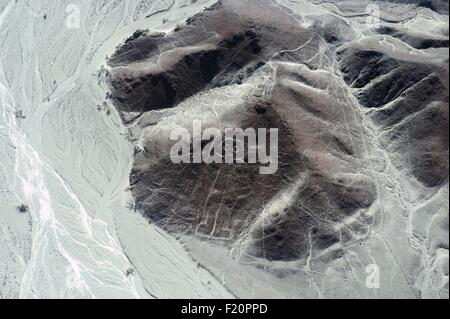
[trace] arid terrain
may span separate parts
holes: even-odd
[[[448,1],[269,0],[202,0],[58,1],[0,1],[0,41],[7,50],[1,51],[0,85],[0,298],[448,298],[448,278],[449,52]],[[196,121],[224,133],[229,128],[247,130],[278,129],[277,170],[272,174],[261,174],[260,163],[175,163],[171,157],[173,130],[183,128],[196,137],[193,126]]]

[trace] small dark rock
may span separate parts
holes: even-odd
[[[29,211],[29,207],[27,205],[23,204],[22,204],[18,206],[17,205],[17,210],[21,213],[27,213]]]

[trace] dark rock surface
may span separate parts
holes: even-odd
[[[229,0],[220,2],[188,20],[186,24],[167,34],[138,31],[119,48],[109,60],[111,97],[125,122],[153,111],[176,111],[182,104],[194,118],[202,119],[204,114],[189,100],[203,93],[214,99],[214,93],[221,88],[229,88],[241,93],[244,102],[233,106],[232,113],[211,121],[220,127],[221,120],[227,120],[242,128],[279,128],[279,169],[275,175],[260,175],[255,164],[173,164],[169,157],[169,135],[140,137],[143,150],[136,153],[134,166],[130,179],[132,192],[138,207],[148,219],[173,234],[186,235],[242,251],[243,255],[274,261],[293,261],[328,253],[338,259],[344,246],[366,239],[378,218],[378,187],[373,160],[375,149],[360,106],[371,110],[370,117],[385,133],[380,140],[400,168],[404,167],[426,187],[440,186],[448,180],[448,83],[445,79],[447,72],[434,65],[402,60],[377,51],[351,48],[336,49],[351,38],[350,26],[336,18],[324,18],[324,22],[305,27],[285,7],[272,5],[270,1],[239,1]],[[389,29],[382,29],[380,33],[392,35],[418,48],[443,47],[447,43],[407,37]],[[178,118],[174,118],[174,123],[189,127]],[[406,134],[410,144],[406,144],[402,134]],[[352,90],[360,103],[351,98]]]
[[[403,163],[398,166],[407,168],[421,183],[428,187],[440,186],[448,180],[448,104],[449,100],[448,87],[448,70],[431,64],[423,64],[396,59],[379,52],[348,49],[339,53],[344,78],[347,83],[358,90],[357,96],[362,106],[374,109],[369,115],[374,122],[386,132],[382,137],[383,146],[396,158],[401,157]]]

